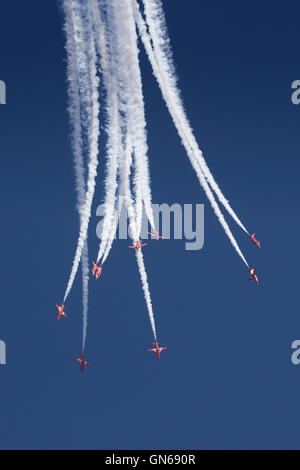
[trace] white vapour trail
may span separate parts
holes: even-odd
[[[135,212],[133,207],[130,186],[130,174],[132,147],[129,136],[127,136],[124,149],[121,155],[120,167],[121,185],[120,193],[125,195],[124,196],[125,203],[129,219],[129,226],[131,237],[133,241],[137,240],[138,235],[135,219]],[[155,341],[157,341],[156,329],[154,316],[151,298],[147,275],[144,264],[143,256],[140,250],[135,250],[138,267],[147,308],[151,326]]]
[[[106,181],[107,191],[117,184],[117,172],[120,171],[120,186],[118,194],[119,201],[116,197],[116,190],[111,191],[111,198],[106,197],[104,205],[104,216],[101,242],[98,254],[97,261],[102,257],[102,264],[106,261],[116,233],[121,209],[121,201],[125,199],[125,204],[131,212],[131,224],[137,225],[135,217],[142,209],[142,192],[140,191],[136,199],[139,209],[135,211],[132,203],[130,185],[131,150],[128,154],[127,163],[124,159],[123,142],[132,140],[129,136],[129,123],[132,118],[129,107],[130,91],[130,84],[128,68],[128,60],[124,60],[124,48],[127,43],[120,26],[125,15],[118,15],[117,9],[125,5],[112,2],[101,1],[100,5],[102,14],[106,15],[106,22],[104,26],[100,12],[95,12],[94,22],[100,32],[98,38],[97,45],[101,59],[101,67],[104,85],[107,93],[108,121],[107,127],[109,160],[113,160],[114,173],[108,171]],[[97,0],[93,0],[96,8]],[[135,237],[138,232],[135,228]]]
[[[71,135],[75,174],[75,184],[77,195],[78,209],[84,204],[85,200],[86,187],[85,176],[84,162],[82,150],[81,107],[80,102],[80,91],[83,82],[86,78],[86,72],[85,64],[80,49],[78,46],[78,40],[81,40],[81,35],[76,34],[76,40],[73,24],[73,10],[71,0],[65,0],[63,5],[65,16],[66,47],[67,55],[67,74],[68,86],[69,106],[68,108],[72,132]],[[88,244],[86,240],[82,254],[82,280],[83,302],[83,333],[82,348],[84,352],[87,327],[88,303],[88,284],[89,278],[88,273],[89,269]]]
[[[114,212],[117,188],[119,137],[119,114],[116,75],[113,71],[113,59],[111,55],[111,46],[109,40],[109,34],[105,23],[102,16],[105,12],[105,6],[102,1],[100,5],[98,0],[91,0],[91,8],[93,16],[94,30],[96,41],[96,45],[98,56],[98,62],[101,70],[103,81],[103,85],[106,92],[106,130],[108,138],[107,143],[107,165],[105,183],[104,218],[100,244],[97,259],[97,264],[106,251],[108,256],[106,249],[110,239],[110,233],[114,226]]]
[[[129,89],[130,96],[134,96],[135,100],[132,104],[132,123],[133,127],[132,131],[134,136],[134,151],[137,170],[137,177],[142,188],[143,194],[143,200],[145,207],[146,214],[150,223],[151,227],[155,230],[154,220],[151,201],[151,191],[149,171],[148,151],[146,131],[145,110],[144,99],[143,95],[141,74],[139,60],[139,52],[137,44],[137,35],[133,8],[131,0],[128,0],[129,26],[128,33],[128,41],[131,58],[131,68],[130,91]],[[139,223],[141,226],[141,219]]]
[[[106,178],[106,196],[104,204],[104,215],[101,242],[97,259],[97,263],[102,256],[102,264],[107,259],[117,230],[120,208],[116,198],[117,173],[118,169],[118,153],[122,146],[122,138],[129,133],[131,142],[137,142],[137,134],[140,138],[139,122],[143,121],[137,112],[142,107],[142,117],[143,115],[143,103],[135,98],[136,92],[136,70],[134,54],[137,56],[136,36],[131,39],[127,28],[131,28],[135,33],[135,23],[128,3],[118,4],[111,2],[106,6],[102,0],[100,5],[106,14],[107,23],[104,27],[99,9],[94,15],[94,22],[97,30],[102,32],[98,37],[97,45],[101,61],[101,67],[104,85],[107,92],[108,121],[107,125],[108,143],[108,154],[109,166]],[[136,227],[136,238],[139,237],[143,205],[143,187],[146,175],[147,181],[147,171],[141,172],[142,158],[136,160],[135,195],[135,204],[134,215]],[[150,217],[152,216],[151,195],[149,191],[145,203],[151,207]],[[126,177],[130,182],[130,165]],[[97,0],[92,0],[96,8]],[[134,132],[137,127],[139,132]]]
[[[117,98],[118,112],[115,116],[114,127],[107,130],[114,138],[116,144],[118,141],[118,152],[117,156],[118,160],[122,160],[120,156],[123,152],[122,148],[125,137],[129,139],[129,124],[131,116],[129,104],[129,78],[128,69],[126,61],[126,42],[120,30],[120,23],[122,23],[122,15],[118,15],[118,11],[121,7],[122,12],[124,6],[123,2],[118,5],[115,1],[100,0],[101,11],[105,11],[105,30],[107,49],[109,51],[110,63],[110,68],[106,69],[109,77],[109,82],[113,81],[117,88]],[[100,255],[104,252],[106,259],[112,243],[112,233],[110,228],[109,233],[109,241],[105,248],[103,243]],[[136,199],[136,203],[141,211],[142,209],[142,197],[141,190]],[[118,169],[120,174],[122,173],[119,167]],[[130,171],[128,177],[130,180]],[[115,228],[115,219],[113,222]]]
[[[143,289],[149,315],[151,326],[153,333],[155,341],[157,343],[157,339],[156,330],[153,311],[151,299],[150,292],[148,284],[147,275],[144,264],[143,255],[141,251],[142,250],[136,250],[136,257],[140,275]]]
[[[65,301],[70,291],[77,272],[83,249],[87,236],[88,226],[91,213],[91,209],[94,192],[98,161],[99,113],[98,80],[96,68],[96,55],[94,37],[91,24],[91,13],[88,3],[77,0],[73,0],[74,8],[74,26],[75,38],[80,36],[82,41],[78,41],[78,45],[83,55],[85,65],[88,71],[88,80],[82,90],[81,101],[85,107],[87,113],[89,125],[87,132],[88,165],[87,178],[87,187],[84,204],[80,208],[80,228],[76,251],[71,271],[64,298]]]
[[[112,219],[106,243],[105,248],[101,262],[103,265],[106,260],[109,254],[112,247],[113,242],[115,238],[121,213],[124,196],[124,174],[120,179],[120,183],[118,191],[116,194],[115,202],[113,210]],[[118,125],[116,130],[116,134],[118,137],[117,167],[121,174],[121,166],[125,164],[122,161],[122,150],[121,135],[122,131],[121,130],[120,119],[118,119]],[[127,178],[129,182],[129,179],[131,160],[129,160],[129,171],[126,170]],[[100,260],[100,258],[101,252],[99,252],[98,256]]]
[[[82,348],[83,353],[85,349],[86,337],[87,333],[88,315],[88,293],[89,271],[89,266],[88,247],[87,238],[82,251],[82,256],[81,260],[82,266],[83,293],[83,327]]]
[[[84,65],[80,56],[77,44],[80,39],[77,34],[76,40],[73,24],[73,19],[72,4],[71,0],[64,0],[63,4],[65,16],[66,47],[67,55],[67,73],[68,89],[69,103],[68,110],[72,132],[71,136],[72,142],[72,147],[74,159],[75,179],[78,202],[79,207],[84,204],[86,187],[84,164],[82,152],[81,123],[81,110],[80,99],[79,82],[80,78],[77,69],[82,70]]]
[[[119,217],[120,212],[118,208],[115,208],[115,211],[113,217],[113,221],[110,232],[109,237],[107,241],[106,247],[104,253],[103,252],[102,264],[105,262],[108,256],[112,246],[117,230],[118,225]]]
[[[190,159],[191,163],[206,194],[219,220],[232,244],[241,258],[248,267],[248,264],[229,228],[222,214],[207,182],[204,172],[203,166],[199,164],[199,159],[195,158],[194,146],[190,144],[190,134],[194,138],[188,123],[180,119],[180,113],[177,108],[185,115],[180,100],[179,107],[174,98],[172,91],[163,73],[163,70],[155,52],[152,47],[150,39],[143,19],[139,11],[137,3],[134,0],[135,10],[135,15],[141,38],[153,69],[153,72],[157,80],[162,92],[164,98],[180,137]],[[176,97],[180,98],[177,93]]]
[[[214,192],[228,212],[240,227],[248,234],[247,230],[229,204],[227,200],[222,193],[207,165],[202,153],[199,148],[185,113],[176,81],[175,69],[173,63],[171,50],[162,6],[160,0],[143,0],[146,18],[154,49],[153,52],[150,40],[145,27],[144,21],[140,14],[137,2],[133,0],[138,28],[153,67],[157,69],[155,74],[165,100],[178,132],[186,134],[186,140],[192,149],[198,164]]]
[[[134,163],[134,179],[133,177],[135,199],[136,221],[139,236],[142,220],[143,203],[150,223],[154,230],[154,220],[152,211],[150,183],[147,152],[146,125],[144,111],[144,103],[140,70],[138,58],[137,38],[134,17],[132,7],[131,0],[124,0],[121,2],[114,0],[111,2],[113,15],[115,38],[115,57],[117,61],[117,67],[119,75],[119,83],[123,85],[120,94],[127,124],[127,130],[130,134],[133,151]]]
[[[133,208],[132,204],[129,205],[129,196],[131,199],[130,180],[132,157],[132,151],[134,147],[133,122],[133,101],[136,97],[131,92],[131,83],[132,78],[131,73],[132,66],[131,59],[131,54],[128,37],[129,21],[129,15],[128,0],[118,3],[117,0],[112,0],[108,6],[108,13],[107,17],[110,34],[110,42],[112,46],[112,52],[115,62],[115,66],[114,70],[117,76],[120,114],[120,125],[123,137],[123,141],[130,142],[130,155],[128,155],[127,165],[120,171],[121,181],[125,195],[125,204],[128,211],[128,205]],[[136,233],[136,239],[139,237],[142,218],[143,202],[141,179],[138,177],[140,169],[136,163],[135,168],[134,186],[135,194],[135,211],[131,219],[129,214],[130,225],[135,219]],[[128,180],[129,187],[128,191],[124,190]],[[124,177],[124,170],[126,175]]]
[[[135,158],[136,179],[135,184],[135,205],[140,204],[137,195],[141,188],[147,216],[153,228],[154,226],[151,203],[151,193],[148,173],[147,148],[145,132],[144,107],[138,59],[138,51],[136,42],[134,17],[132,9],[131,0],[125,0],[120,3],[115,1],[115,23],[119,36],[119,45],[118,68],[123,79],[120,83],[127,88],[127,112],[122,126],[123,132],[123,148],[120,157],[120,177],[121,183],[120,194],[124,195],[127,212],[129,219],[129,228],[132,239],[136,241],[140,235],[142,214],[137,207],[134,211],[130,187],[130,174],[133,154]],[[135,250],[137,262],[149,317],[155,341],[157,341],[155,322],[147,276],[141,251]]]
[[[177,115],[174,109],[172,100],[170,100],[157,60],[151,45],[150,39],[146,31],[146,28],[143,19],[136,8],[136,17],[137,23],[143,43],[153,69],[153,72],[157,80],[169,110],[190,160],[193,167],[198,177],[199,181],[205,192],[216,214],[218,219],[223,227],[225,232],[239,255],[246,265],[249,266],[237,243],[231,232],[227,223],[216,201],[204,175],[201,167],[198,163],[194,156],[193,150],[187,139],[186,134],[178,121]]]

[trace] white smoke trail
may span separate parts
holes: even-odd
[[[150,223],[154,230],[154,220],[152,211],[150,181],[148,163],[146,134],[145,127],[144,104],[140,70],[138,58],[137,38],[131,0],[125,0],[121,2],[114,0],[110,2],[110,9],[112,18],[110,28],[112,35],[119,84],[121,84],[120,93],[120,97],[127,125],[127,130],[130,134],[133,151],[134,163],[134,178],[133,178],[135,198],[136,222],[138,233],[140,233],[142,218],[143,204]]]
[[[124,173],[120,180],[119,189],[116,196],[114,208],[113,207],[112,222],[109,231],[105,248],[101,262],[103,265],[107,258],[112,247],[113,242],[115,238],[122,209],[124,196]],[[116,133],[118,137],[118,150],[117,155],[118,159],[117,166],[121,174],[121,167],[125,168],[124,167],[124,163],[122,160],[122,155],[121,130],[120,121],[119,119]],[[129,182],[129,176],[130,170],[131,160],[129,160],[129,170],[123,170],[127,176]],[[99,250],[98,259],[97,263],[100,258],[101,253]],[[130,154],[128,158],[131,158]],[[123,193],[123,196],[120,195]]]
[[[169,99],[164,82],[153,51],[149,37],[146,32],[145,25],[142,18],[139,14],[139,10],[136,10],[136,17],[137,23],[143,43],[153,69],[153,72],[158,82],[175,124],[184,146],[190,159],[191,163],[206,194],[219,220],[232,244],[243,261],[248,267],[248,264],[231,232],[228,225],[223,216],[207,182],[200,166],[194,156],[193,150],[186,138],[186,136],[177,120],[177,116],[173,109],[173,103]]]
[[[136,179],[135,184],[135,205],[140,204],[137,195],[141,187],[146,213],[151,225],[154,229],[151,201],[151,193],[148,173],[147,152],[147,146],[145,134],[144,106],[138,60],[138,52],[135,33],[134,18],[130,0],[126,0],[121,3],[115,3],[115,26],[119,34],[118,55],[118,69],[121,73],[122,80],[118,81],[127,87],[127,95],[122,103],[127,103],[127,112],[122,126],[124,139],[122,149],[120,153],[120,194],[124,195],[127,212],[129,219],[129,229],[133,242],[139,239],[141,227],[141,220],[142,212],[137,208],[134,211],[130,187],[130,173],[132,162],[132,153],[135,158]],[[137,262],[152,330],[155,341],[157,341],[156,330],[151,298],[143,257],[141,250],[135,250]],[[119,90],[121,97],[122,89]]]
[[[93,16],[94,30],[96,41],[96,45],[98,56],[98,60],[102,75],[104,88],[106,91],[106,130],[108,138],[107,143],[107,164],[105,184],[105,193],[104,210],[103,227],[101,237],[101,241],[97,257],[97,264],[103,255],[110,237],[110,233],[114,225],[114,209],[115,205],[117,188],[119,137],[119,114],[116,75],[113,70],[114,65],[114,61],[111,55],[111,47],[109,39],[109,34],[105,23],[102,17],[98,0],[91,0],[91,8]],[[101,1],[102,13],[105,14],[105,5]]]
[[[88,226],[91,213],[91,209],[94,192],[98,161],[99,113],[98,84],[98,80],[96,68],[96,55],[94,38],[91,23],[91,13],[88,7],[88,3],[77,0],[73,0],[74,8],[74,38],[82,37],[77,44],[82,53],[84,64],[88,72],[88,78],[82,90],[81,101],[87,113],[89,125],[87,131],[88,166],[87,183],[87,187],[84,204],[80,208],[80,228],[76,251],[69,280],[67,286],[64,298],[65,301],[70,291],[77,272],[83,249],[87,236]],[[89,14],[84,14],[85,10]]]
[[[248,234],[247,230],[237,216],[222,193],[208,167],[201,151],[199,148],[185,113],[177,86],[169,39],[163,11],[160,0],[143,0],[146,18],[152,40],[154,51],[152,49],[151,42],[147,32],[143,18],[140,14],[137,2],[133,0],[137,24],[142,39],[149,58],[153,68],[154,73],[161,89],[162,93],[175,125],[180,135],[185,134],[187,143],[191,148],[197,161],[205,177],[221,202],[228,212],[242,229]]]
[[[132,155],[132,145],[128,134],[125,143],[125,148],[121,154],[120,158],[121,194],[124,194],[125,203],[129,220],[129,228],[132,239],[135,242],[138,238],[138,233],[134,216],[135,212],[133,207],[130,186],[130,171]],[[155,322],[147,276],[144,264],[143,256],[140,249],[136,251],[135,249],[137,262],[143,289],[147,308],[151,326],[155,341],[157,341]]]
[[[105,9],[107,24],[103,25],[101,14],[97,8],[97,0],[92,0],[95,9],[94,18],[95,29],[102,32],[98,36],[97,44],[104,84],[107,94],[107,105],[108,163],[108,169],[106,177],[106,196],[104,204],[104,215],[101,240],[97,261],[102,257],[102,264],[106,260],[110,250],[116,233],[120,208],[116,208],[116,196],[118,161],[118,152],[122,147],[122,135],[130,134],[130,141],[135,143],[141,140],[141,135],[145,130],[140,131],[138,122],[143,121],[140,117],[143,113],[143,101],[136,99],[137,68],[134,57],[138,53],[136,43],[136,36],[132,39],[128,30],[130,26],[135,33],[135,23],[129,7],[130,3],[119,4],[111,2],[106,5],[101,1],[102,12]],[[134,179],[135,201],[134,216],[136,228],[136,238],[139,238],[143,206],[143,187],[148,179],[147,175],[148,167],[142,173],[141,168],[146,156],[136,159],[136,175]],[[145,200],[145,206],[151,206],[150,217],[153,221],[151,202],[151,194],[149,189],[148,196]],[[133,151],[134,156],[141,155],[141,151]],[[130,166],[126,177],[130,182]],[[142,98],[140,84],[139,98]]]
[[[223,216],[216,202],[205,177],[204,170],[198,159],[195,158],[193,142],[195,140],[189,125],[186,119],[178,93],[175,94],[175,98],[178,98],[177,103],[174,99],[173,87],[177,92],[175,75],[172,75],[174,81],[170,84],[163,73],[164,69],[152,48],[151,42],[146,30],[145,24],[139,12],[137,3],[134,1],[135,9],[135,15],[141,38],[153,69],[153,72],[157,80],[173,120],[189,157],[192,165],[205,192],[218,218],[232,244],[243,261],[248,267],[248,264],[244,257]],[[192,146],[190,142],[189,136],[193,137]],[[179,117],[183,114],[185,121]]]
[[[64,27],[66,35],[67,67],[68,94],[69,98],[69,103],[68,110],[72,132],[71,136],[72,140],[72,147],[74,159],[75,176],[76,188],[79,206],[84,205],[86,186],[84,172],[84,164],[82,152],[81,123],[81,113],[79,85],[79,75],[77,71],[77,67],[82,70],[83,64],[82,65],[78,49],[76,46],[75,35],[73,25],[73,17],[71,0],[64,0],[63,4],[65,16],[65,23]]]
[[[155,230],[154,219],[152,210],[148,155],[148,150],[146,132],[145,110],[140,67],[139,60],[139,52],[137,44],[137,37],[134,13],[132,6],[132,2],[129,0],[128,5],[129,20],[128,29],[128,42],[131,59],[130,65],[131,77],[129,82],[130,86],[129,95],[135,99],[132,104],[132,124],[133,128],[135,164],[137,168],[137,178],[142,189],[143,193],[143,200],[147,217],[153,230]],[[138,226],[141,227],[141,219]]]
[[[131,62],[131,54],[128,39],[129,17],[128,0],[119,3],[115,0],[111,0],[107,6],[107,16],[108,28],[110,35],[110,42],[112,49],[112,53],[114,60],[114,71],[117,77],[120,115],[120,125],[124,140],[126,137],[130,143],[132,149],[134,145],[133,124],[133,101],[135,97],[131,92],[131,83],[132,77],[130,72],[132,67]],[[138,176],[138,169],[136,165],[135,170],[134,186],[135,192],[135,213],[134,217],[137,230],[136,237],[139,237],[142,215],[143,205],[141,180]],[[128,178],[130,178],[130,168],[129,170]]]
[[[82,266],[83,293],[83,327],[82,348],[83,353],[85,349],[86,337],[87,333],[88,313],[88,292],[89,272],[89,268],[88,247],[87,238],[82,251],[82,256],[81,260]]]
[[[112,2],[106,3],[101,1],[102,14],[106,14],[106,25],[103,24],[101,13],[95,11],[94,20],[96,29],[101,32],[98,37],[97,45],[101,61],[101,67],[104,85],[107,93],[108,121],[107,127],[108,141],[108,152],[109,168],[115,170],[106,172],[106,196],[104,206],[104,216],[101,241],[97,261],[102,257],[102,264],[106,261],[116,233],[121,209],[120,203],[122,196],[130,202],[124,204],[132,210],[131,224],[139,225],[134,218],[142,209],[142,192],[137,192],[136,203],[140,209],[134,210],[131,198],[130,185],[131,151],[128,154],[127,163],[122,156],[124,154],[122,140],[132,141],[129,135],[129,122],[132,118],[129,107],[130,98],[128,62],[123,60],[123,47],[127,44],[120,27],[125,14],[118,15],[117,10],[123,6]],[[119,193],[119,204],[116,200],[117,173],[120,165],[122,165]],[[94,7],[97,8],[97,1],[93,0]],[[138,237],[137,232],[135,228],[135,236]],[[125,190],[125,184],[129,185]]]
[[[69,110],[70,122],[72,131],[71,135],[74,160],[75,178],[75,185],[77,194],[78,210],[84,204],[85,200],[86,187],[85,176],[84,161],[82,151],[82,136],[81,117],[80,90],[86,77],[86,69],[80,50],[77,46],[73,24],[73,10],[71,0],[65,0],[63,5],[65,16],[66,47],[67,55],[67,78],[68,82]],[[88,273],[89,269],[88,248],[88,244],[86,240],[82,254],[82,280],[83,302],[83,333],[82,348],[84,352],[87,327],[88,303],[88,282],[89,278]],[[77,32],[76,40],[81,40],[81,36]]]
[[[110,232],[109,236],[103,256],[101,263],[103,264],[106,260],[108,256],[112,246],[117,230],[120,213],[120,208],[115,208],[115,211],[113,217],[113,221]]]
[[[151,299],[150,292],[148,284],[147,276],[144,264],[143,255],[141,251],[142,250],[135,250],[136,252],[136,257],[140,275],[143,289],[149,315],[151,325],[155,341],[156,343],[157,341],[156,329],[155,325],[154,316],[153,312]]]

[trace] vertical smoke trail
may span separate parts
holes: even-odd
[[[121,86],[119,89],[120,95],[121,111],[125,116],[127,124],[127,132],[130,132],[133,151],[134,163],[134,176],[133,180],[134,186],[136,218],[137,229],[139,235],[141,226],[143,206],[144,203],[147,216],[153,229],[154,223],[151,202],[151,193],[149,176],[146,135],[145,127],[144,104],[140,71],[138,57],[137,38],[131,0],[124,0],[120,2],[113,0],[109,2],[109,9],[110,15],[108,15],[114,57],[116,62],[116,70],[118,74],[118,81]]]
[[[135,35],[135,25],[130,2],[125,0],[121,4],[111,0],[107,5],[107,18],[108,26],[107,30],[113,59],[111,79],[117,77],[119,115],[113,127],[113,131],[116,139],[118,138],[118,150],[120,181],[119,194],[119,204],[121,196],[124,200],[130,224],[129,229],[133,242],[139,238],[142,213],[142,198],[149,218],[152,214],[152,207],[150,214],[147,208],[147,203],[151,208],[151,194],[148,174],[147,155],[147,149],[145,137],[145,126],[143,100],[137,57],[138,53]],[[137,262],[153,334],[156,341],[156,332],[151,299],[142,253],[137,253]],[[119,216],[122,207],[115,207],[114,220],[102,262],[106,260],[116,232]],[[132,161],[132,156],[135,156],[135,178],[134,182],[135,194],[135,208],[133,204],[130,186],[130,181]]]
[[[108,256],[112,246],[117,230],[120,213],[120,208],[117,208],[116,206],[115,211],[113,217],[113,221],[110,232],[109,237],[107,241],[106,247],[104,253],[103,252],[102,264],[105,262]]]
[[[134,146],[134,138],[132,130],[133,126],[133,101],[136,97],[131,92],[131,54],[128,42],[129,15],[128,8],[128,1],[125,0],[119,4],[117,0],[107,1],[107,15],[108,29],[113,59],[114,57],[114,72],[117,78],[120,119],[120,126],[123,137],[127,135],[130,140],[132,150]],[[139,237],[139,226],[141,225],[143,205],[141,180],[139,176],[138,168],[135,166],[134,188],[135,192],[135,214],[134,216],[137,229],[137,237]]]
[[[82,260],[81,258],[82,265],[82,269],[83,291],[83,329],[82,348],[83,353],[85,349],[86,337],[87,333],[88,311],[88,292],[89,272],[89,268],[88,247],[88,243],[86,239],[82,252]]]
[[[209,169],[194,136],[191,128],[184,111],[178,88],[169,40],[162,6],[160,0],[143,0],[146,18],[150,33],[154,49],[153,55],[149,49],[152,48],[151,43],[147,34],[144,22],[139,12],[139,8],[136,0],[133,0],[137,23],[148,55],[152,55],[151,62],[153,67],[153,60],[157,61],[159,70],[159,77],[156,76],[165,100],[178,132],[184,132],[200,167],[210,185],[223,205],[239,226],[247,233],[249,233],[233,210],[224,196]],[[161,83],[165,81],[165,86]]]
[[[77,71],[77,67],[82,70],[82,59],[78,53],[78,48],[76,47],[75,34],[73,26],[73,16],[71,0],[64,0],[63,4],[65,16],[65,23],[64,27],[66,35],[67,67],[68,94],[69,100],[69,105],[68,110],[72,132],[71,136],[74,159],[75,177],[77,195],[79,207],[84,204],[86,187],[84,172],[84,164],[82,152],[81,123],[81,111],[79,85],[79,75]]]
[[[122,25],[123,18],[126,19],[124,8],[124,2],[118,3],[114,0],[102,0],[101,4],[105,3],[106,23],[106,33],[108,48],[110,52],[111,60],[111,73],[114,80],[116,80],[117,89],[118,111],[118,122],[115,122],[114,135],[119,137],[119,149],[122,153],[122,141],[129,132],[129,123],[131,119],[130,108],[129,78],[128,69],[126,58],[127,50],[125,39],[120,30],[120,24]],[[137,213],[142,212],[142,195],[141,190],[136,192],[135,206],[138,207]]]
[[[115,206],[117,189],[119,137],[119,114],[116,75],[113,70],[114,66],[114,61],[111,55],[111,46],[106,25],[103,20],[100,9],[102,6],[102,14],[105,14],[105,6],[102,0],[101,6],[97,0],[91,0],[91,7],[93,19],[94,32],[96,41],[96,47],[98,55],[98,62],[101,70],[103,81],[103,85],[106,92],[106,130],[108,138],[107,143],[107,165],[105,183],[105,191],[104,212],[103,227],[99,249],[97,257],[97,264],[103,255],[110,237],[110,233],[113,228],[114,222],[114,210]]]
[[[71,134],[73,155],[74,157],[75,181],[76,192],[77,192],[78,209],[84,204],[85,200],[86,185],[85,178],[84,161],[82,151],[81,105],[80,104],[80,91],[83,82],[86,78],[86,73],[85,64],[82,60],[82,56],[77,46],[73,24],[73,10],[71,0],[65,0],[63,5],[65,16],[65,24],[67,59],[67,75],[68,85],[69,107],[68,108],[72,132]],[[82,279],[83,301],[83,342],[82,347],[84,352],[87,327],[88,303],[88,272],[89,268],[88,251],[88,245],[86,240],[82,254]],[[81,40],[81,36],[76,31],[77,40]]]
[[[133,241],[138,240],[137,233],[137,229],[134,217],[134,210],[132,204],[132,200],[130,190],[130,184],[129,180],[130,172],[132,148],[131,143],[129,138],[127,138],[125,146],[125,151],[123,152],[122,159],[123,160],[120,165],[121,171],[122,190],[124,191],[125,201],[127,211],[129,219],[131,236]],[[143,256],[140,249],[136,251],[136,257],[144,294],[149,317],[155,341],[157,340],[156,330],[151,298],[148,282],[147,276],[144,264]]]
[[[136,250],[136,257],[140,275],[143,289],[149,315],[151,325],[155,341],[156,343],[157,341],[156,329],[155,325],[154,316],[153,312],[151,299],[150,292],[148,284],[147,276],[144,264],[143,255],[141,251],[142,250]]]
[[[69,293],[77,272],[83,249],[87,236],[88,226],[91,213],[91,209],[95,186],[95,181],[97,172],[98,158],[99,117],[98,80],[96,68],[96,55],[94,38],[91,23],[91,13],[88,2],[84,1],[74,0],[74,21],[75,39],[80,32],[84,32],[84,41],[78,41],[78,46],[82,54],[84,64],[88,72],[88,79],[82,90],[81,103],[84,106],[88,116],[89,124],[87,131],[87,137],[88,163],[87,186],[84,203],[80,208],[80,228],[76,251],[69,280],[67,286],[64,298],[64,303]]]
[[[137,142],[136,134],[134,128],[139,126],[140,116],[135,112],[140,103],[135,103],[136,92],[135,88],[136,79],[132,72],[134,60],[134,56],[138,54],[137,48],[132,50],[130,43],[136,46],[136,41],[128,40],[128,29],[131,21],[133,31],[135,31],[135,23],[127,3],[118,4],[111,2],[105,4],[105,0],[101,2],[102,14],[106,14],[106,23],[104,27],[101,15],[97,6],[97,0],[92,0],[95,9],[94,16],[95,31],[99,31],[97,45],[104,85],[107,93],[107,101],[108,167],[106,178],[106,196],[104,204],[104,216],[101,242],[97,258],[97,263],[102,257],[102,263],[107,259],[117,228],[119,211],[116,207],[116,194],[119,152],[122,147],[122,137],[129,133],[131,142]],[[146,171],[141,172],[141,157],[136,162],[136,175],[134,179],[135,197],[134,217],[137,229],[136,238],[139,236],[142,217],[143,189]],[[152,216],[151,195],[149,190],[147,199],[150,206]],[[143,101],[142,103],[142,115],[143,113]],[[133,151],[134,157],[137,153]],[[130,181],[130,170],[128,177]]]
[[[151,192],[149,171],[147,138],[146,135],[146,126],[141,74],[139,62],[139,52],[137,44],[138,37],[137,36],[134,14],[131,0],[128,1],[129,26],[128,31],[128,44],[130,44],[129,50],[131,54],[131,66],[130,91],[129,89],[130,96],[134,96],[135,102],[132,103],[133,124],[134,145],[135,163],[138,173],[137,177],[140,181],[143,193],[143,200],[145,207],[146,214],[150,223],[151,227],[155,230],[151,201]],[[141,226],[141,219],[139,223]]]

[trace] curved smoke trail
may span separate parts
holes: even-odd
[[[88,226],[91,213],[91,209],[95,186],[95,181],[97,173],[98,160],[99,112],[98,86],[99,80],[97,76],[96,65],[96,55],[95,44],[91,21],[91,13],[88,2],[83,2],[78,0],[74,0],[74,24],[75,36],[77,31],[83,31],[84,41],[78,41],[78,45],[83,57],[84,64],[88,72],[88,78],[82,90],[81,101],[85,107],[90,125],[87,130],[87,148],[88,154],[87,187],[84,204],[79,208],[80,216],[80,228],[76,251],[74,258],[70,276],[65,293],[64,299],[64,303],[72,287],[82,255],[82,251],[87,237]]]
[[[104,212],[103,225],[101,237],[101,241],[97,257],[97,264],[105,252],[110,237],[110,233],[114,226],[114,212],[117,190],[119,138],[119,120],[118,93],[116,79],[116,75],[113,70],[114,64],[113,58],[111,55],[111,46],[109,40],[109,36],[106,25],[102,18],[98,0],[91,0],[91,7],[93,14],[93,19],[96,42],[96,47],[98,55],[98,61],[102,75],[104,88],[106,91],[106,122],[105,127],[107,135],[107,165],[105,183],[105,189]],[[105,10],[105,6],[102,1],[102,9]]]
[[[175,125],[181,137],[185,134],[185,142],[193,152],[193,156],[209,184],[221,202],[228,212],[242,229],[247,233],[249,233],[230,206],[213,177],[199,148],[185,113],[177,86],[177,82],[172,57],[172,53],[163,11],[160,0],[143,0],[145,11],[146,20],[148,25],[151,38],[149,38],[143,18],[140,14],[137,2],[133,0],[137,24],[138,28],[155,75]]]
[[[181,124],[177,116],[176,110],[174,110],[174,103],[169,97],[169,90],[166,86],[163,80],[163,76],[151,45],[150,39],[147,34],[145,25],[141,16],[138,10],[136,10],[136,18],[142,41],[143,41],[147,55],[152,66],[154,74],[161,89],[162,93],[174,122],[193,167],[196,173],[200,183],[203,188],[220,223],[233,246],[247,267],[249,266],[236,241],[216,201],[205,177],[202,166],[200,166],[198,160],[195,159],[193,149],[188,140]]]
[[[78,47],[78,41],[83,41],[81,29],[74,32],[73,17],[74,14],[71,0],[65,0],[63,5],[65,16],[65,23],[64,27],[66,35],[67,67],[68,94],[69,98],[69,105],[68,109],[70,118],[71,130],[71,140],[74,159],[75,183],[78,205],[77,203],[78,210],[82,207],[85,201],[86,186],[85,175],[84,160],[82,150],[82,135],[81,114],[80,91],[86,78],[85,60],[82,60],[81,47]],[[82,348],[85,349],[85,343],[87,327],[88,303],[88,273],[89,269],[88,248],[87,240],[82,253],[82,279],[83,301],[83,333]]]

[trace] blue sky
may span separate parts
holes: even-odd
[[[23,449],[155,449],[299,448],[298,436],[300,367],[291,364],[291,342],[300,338],[299,299],[299,131],[300,107],[291,103],[291,83],[300,77],[298,42],[300,6],[296,1],[270,7],[257,1],[237,6],[236,2],[189,2],[188,9],[180,2],[165,0],[164,5],[185,107],[201,149],[219,185],[249,230],[256,232],[263,249],[257,249],[230,218],[226,217],[249,263],[256,266],[262,284],[258,287],[249,283],[247,270],[232,248],[209,205],[188,160],[161,97],[145,55],[141,53],[153,198],[153,203],[205,203],[205,244],[201,252],[184,251],[184,240],[154,242],[144,250],[160,342],[168,347],[159,363],[147,350],[153,340],[135,261],[126,241],[116,242],[100,281],[91,280],[87,352],[91,365],[82,377],[74,359],[81,348],[81,283],[78,275],[68,302],[69,319],[57,323],[55,303],[62,299],[73,256],[78,232],[78,217],[75,207],[74,177],[68,125],[64,41],[61,16],[55,1],[32,1],[1,5],[2,24],[0,34],[1,63],[0,78],[7,83],[7,105],[0,105],[0,175],[2,227],[1,234],[2,307],[0,317],[0,339],[7,343],[7,366],[0,366],[0,449]],[[103,199],[104,153],[101,149],[99,176],[89,234],[91,258],[95,257],[97,245],[95,209]]]

